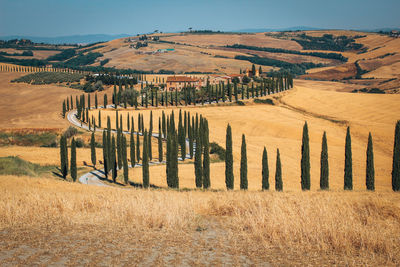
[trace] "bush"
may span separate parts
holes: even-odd
[[[102,81],[100,80],[98,80],[94,85],[94,90],[97,91],[102,91],[104,90]]]
[[[66,138],[70,138],[74,136],[78,133],[78,131],[75,127],[69,126],[69,127],[63,134]]]
[[[253,101],[254,103],[265,104],[274,105],[274,101],[273,103],[272,99],[254,99]]]
[[[76,142],[76,146],[77,148],[81,148],[85,146],[85,145],[84,141],[80,138],[78,138],[74,141]]]
[[[0,145],[7,145],[30,146],[51,147],[55,147],[57,144],[57,135],[52,132],[44,132],[36,133],[34,131],[30,132],[0,132]]]
[[[225,149],[215,142],[211,142],[213,143],[210,143],[210,154],[215,154],[219,156],[217,157],[221,160],[225,160]]]

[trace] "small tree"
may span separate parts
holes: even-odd
[[[226,141],[225,162],[225,181],[227,189],[230,190],[234,189],[234,182],[233,165],[232,136],[231,126],[228,124],[226,132]]]
[[[352,164],[352,160],[351,141],[350,129],[351,128],[347,127],[346,139],[345,148],[345,160],[344,179],[344,190],[351,190],[353,189],[353,185]]]
[[[268,160],[267,151],[265,147],[264,148],[262,158],[262,190],[269,190],[269,173]]]
[[[326,132],[324,132],[322,140],[322,145],[320,163],[320,188],[321,190],[325,190],[329,189],[329,169],[328,156],[328,152],[327,141]]]
[[[132,126],[131,130],[130,139],[130,154],[131,162],[131,166],[134,167],[136,162],[135,157],[135,146],[134,133],[134,129]]]
[[[394,142],[393,156],[392,171],[392,190],[395,191],[400,191],[400,119],[396,124]]]
[[[371,191],[375,190],[375,176],[374,163],[373,146],[372,137],[371,133],[369,133],[367,149],[366,154],[367,154],[366,167],[366,184],[367,190],[371,190]]]
[[[240,174],[240,189],[245,190],[249,189],[248,188],[247,171],[247,156],[245,136],[246,135],[242,134],[241,157]]]
[[[90,144],[91,150],[91,160],[94,167],[95,167],[96,163],[97,159],[96,161],[96,154],[95,143],[95,139],[94,132],[92,132]]]
[[[278,191],[282,191],[283,189],[282,172],[281,166],[280,153],[278,148],[277,151],[276,165],[275,180],[275,190]]]
[[[74,138],[72,138],[71,147],[71,163],[70,161],[71,166],[70,168],[71,176],[74,182],[75,182],[77,178],[77,174],[76,157],[76,143]]]

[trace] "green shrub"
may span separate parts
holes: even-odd
[[[274,105],[274,103],[272,99],[254,99],[254,101],[252,102],[260,104],[265,104]]]
[[[45,84],[60,83],[64,83],[68,82],[70,83],[74,82],[78,82],[85,76],[82,74],[75,73],[57,72],[39,72],[35,73],[32,73],[13,80],[11,81],[14,82],[21,82],[35,84]]]
[[[220,160],[225,160],[225,149],[215,142],[211,142],[213,143],[210,143],[210,154],[216,154]]]

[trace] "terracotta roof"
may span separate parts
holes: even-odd
[[[185,76],[171,76],[167,77],[166,83],[167,82],[198,82],[199,80],[197,79]]]

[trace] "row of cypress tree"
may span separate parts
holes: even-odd
[[[76,147],[76,143],[74,138],[72,138],[71,145],[71,151],[70,166],[68,163],[68,152],[67,139],[63,134],[60,139],[60,159],[61,163],[60,166],[61,174],[65,180],[68,174],[68,170],[70,170],[70,174],[73,181],[75,182],[77,178],[77,174]]]
[[[302,190],[310,190],[311,185],[310,180],[310,155],[309,142],[308,125],[306,121],[303,127],[303,132],[301,152],[301,186]],[[229,191],[234,189],[233,159],[232,144],[232,129],[228,123],[226,133],[225,170],[225,179],[226,187]],[[392,178],[392,187],[393,191],[400,191],[400,120],[396,123],[393,155]],[[344,190],[353,190],[352,158],[351,141],[350,127],[347,126],[345,146],[344,186]],[[328,149],[326,132],[323,132],[320,162],[320,190],[329,190],[329,174]],[[372,135],[369,132],[366,154],[366,189],[370,191],[375,190],[375,178],[374,159]],[[241,152],[240,173],[240,189],[246,190],[248,188],[247,173],[247,157],[245,136],[243,133],[242,138]],[[262,190],[269,190],[269,176],[268,157],[266,148],[264,147],[262,158]],[[275,181],[275,190],[282,191],[283,187],[281,166],[279,148],[277,151]]]

